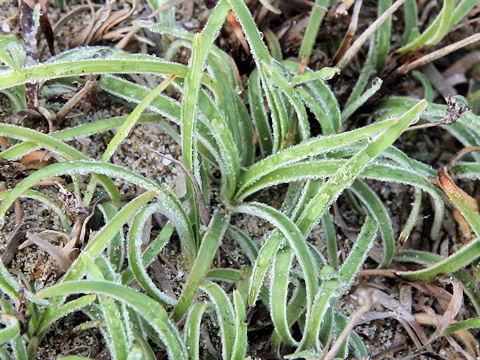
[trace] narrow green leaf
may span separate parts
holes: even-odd
[[[276,226],[288,242],[300,264],[305,278],[307,291],[307,317],[308,317],[310,306],[317,291],[318,286],[317,277],[317,270],[314,261],[304,238],[298,227],[289,219],[277,210],[260,203],[251,203],[238,206],[234,211],[261,217]],[[253,275],[250,290],[249,302],[256,299],[257,284],[252,281],[257,281]],[[271,236],[267,243],[275,239],[273,243],[269,248],[278,248],[279,243],[284,239],[277,240],[275,236]],[[264,260],[259,258],[262,254],[263,247],[259,254],[256,262]],[[267,267],[271,258],[266,261]],[[255,275],[257,265],[256,264],[254,270]],[[262,275],[261,280],[264,280]]]
[[[173,232],[173,226],[171,222],[168,222],[163,228],[160,233],[155,240],[150,243],[147,249],[143,252],[142,257],[142,265],[144,268],[148,267],[155,258],[156,258],[163,248],[165,244],[170,238]],[[131,266],[122,272],[121,276],[123,285],[128,285],[134,279],[134,275]]]
[[[279,249],[276,253],[273,263],[272,276],[270,290],[270,308],[272,320],[275,327],[276,332],[284,343],[288,345],[295,346],[299,344],[293,337],[290,332],[287,317],[287,301],[289,278],[289,273],[292,263],[293,258],[292,250],[289,246],[285,246],[284,249]]]
[[[393,257],[395,249],[395,241],[393,233],[392,222],[387,212],[387,210],[373,190],[360,180],[356,180],[351,188],[352,192],[357,195],[362,202],[367,208],[370,216],[377,222],[382,236],[383,244],[384,258],[382,262],[379,266],[381,268],[387,267]]]
[[[168,319],[168,315],[164,308],[156,301],[132,289],[106,281],[100,281],[77,281],[67,282],[47,288],[36,294],[41,298],[66,295],[80,293],[88,293],[101,294],[112,297],[126,304],[136,310],[156,331],[166,346],[167,351],[171,359],[185,360],[187,354],[183,343],[177,331]]]
[[[408,166],[407,168],[401,167],[378,161],[379,162],[369,164],[358,177],[390,182],[395,182],[414,186],[427,192],[431,197],[435,212],[435,216],[431,231],[431,237],[436,238],[442,225],[444,209],[444,203],[439,190],[426,179],[429,175],[425,174],[417,167]],[[287,165],[266,175],[258,180],[245,192],[244,198],[260,190],[282,183],[295,182],[300,180],[324,178],[330,177],[342,167],[346,164],[346,160],[327,160],[323,161],[310,161]],[[299,206],[305,207],[304,200],[309,200],[312,198],[306,196],[301,198],[298,203]],[[312,192],[318,195],[319,186]]]
[[[274,59],[278,61],[282,61],[283,59],[282,51],[281,46],[278,39],[274,33],[269,29],[268,28],[264,30],[264,32],[265,38],[267,42],[271,54]]]
[[[417,105],[407,112],[400,118],[396,119],[398,122],[380,135],[373,141],[368,144],[363,150],[356,154],[350,159],[325,183],[319,191],[318,195],[311,200],[297,221],[298,226],[304,233],[308,233],[312,226],[320,217],[328,206],[339,196],[342,191],[352,183],[356,176],[381,152],[391,145],[402,133],[409,124],[418,119],[418,117],[427,105],[426,101],[420,101]]]
[[[162,303],[169,305],[176,305],[176,300],[159,290],[158,288],[148,275],[147,268],[144,264],[145,254],[142,258],[141,250],[143,239],[143,234],[146,221],[150,218],[153,213],[162,212],[162,206],[159,204],[151,204],[151,205],[144,207],[134,218],[129,230],[128,239],[128,262],[133,274],[138,282],[151,297]],[[159,253],[161,247],[157,249]]]
[[[356,358],[361,358],[363,357],[368,358],[369,354],[367,348],[363,342],[361,337],[355,332],[350,333],[350,345],[353,349]]]
[[[332,78],[340,72],[339,68],[333,67],[324,67],[317,71],[306,71],[305,73],[296,76],[289,81],[294,85],[298,85],[316,80],[328,80]]]
[[[211,265],[214,256],[226,230],[229,220],[229,216],[225,217],[218,211],[216,211],[213,216],[208,229],[202,240],[200,248],[198,252],[197,258],[191,270],[187,281],[182,292],[182,294],[172,314],[172,318],[176,323],[184,316],[193,301],[194,300],[200,285]]]
[[[363,264],[376,236],[378,227],[375,221],[371,217],[367,217],[355,244],[341,268],[339,272],[342,277],[345,284],[342,289],[345,293]]]
[[[377,32],[376,38],[377,42],[377,59],[376,63],[377,71],[378,72],[382,71],[386,64],[390,48],[391,39],[391,35],[392,17],[390,17],[382,24]],[[378,4],[378,16],[379,16],[392,6],[392,0],[381,0]]]
[[[184,65],[166,62],[164,62],[154,57],[144,58],[138,59],[134,57],[132,58],[118,59],[112,58],[107,60],[99,59],[93,59],[83,60],[79,59],[71,61],[61,61],[53,63],[44,63],[32,66],[25,67],[20,70],[7,70],[0,73],[0,89],[4,89],[34,81],[36,82],[74,76],[84,76],[90,74],[106,74],[115,73],[119,74],[140,73],[157,75],[162,74],[167,75],[174,74],[184,78],[187,74],[187,69]],[[202,80],[212,86],[212,80],[204,76]]]
[[[453,13],[455,2],[455,0],[444,0],[442,8],[438,15],[425,31],[419,36],[401,48],[397,50],[398,53],[403,54],[416,49],[423,45],[434,45],[438,43],[448,32],[453,24],[452,23]]]
[[[404,7],[404,19],[405,23],[404,28],[403,43],[404,45],[408,44],[411,40],[411,36],[413,35],[414,31],[418,31],[418,10],[417,5],[415,0],[406,0]]]
[[[376,78],[373,82],[371,87],[363,93],[363,94],[359,96],[346,107],[341,114],[343,123],[345,121],[359,108],[372,96],[381,88],[383,82],[380,78]]]
[[[236,269],[224,268],[216,268],[208,271],[205,277],[206,280],[211,280],[224,281],[229,283],[236,284],[240,279],[240,271]]]
[[[210,282],[204,282],[201,287],[201,290],[209,296],[213,304],[217,314],[217,321],[218,321],[221,333],[222,347],[222,356],[224,360],[232,359],[232,356],[235,345],[236,330],[235,326],[236,324],[234,312],[232,305],[226,294],[221,287],[214,283]]]
[[[200,327],[202,318],[204,313],[208,308],[213,305],[209,302],[201,302],[195,304],[190,308],[185,325],[184,335],[185,337],[185,344],[187,349],[188,355],[188,359],[195,360],[199,360],[200,358],[199,339],[200,341]]]
[[[316,0],[315,3],[320,6],[313,6],[307,28],[305,32],[304,36],[299,52],[299,60],[304,61],[308,64],[311,53],[322,21],[326,12],[325,6],[326,7],[331,4],[326,0]]]
[[[101,132],[112,129],[121,125],[126,120],[127,116],[109,118],[85,124],[51,133],[49,135],[58,140],[70,140],[79,137],[92,135]],[[0,157],[9,160],[14,160],[20,158],[24,155],[39,148],[39,146],[34,143],[28,142],[23,142],[9,148],[6,150],[0,153]],[[152,122],[161,123],[163,118],[159,115],[150,114],[141,116],[139,122]]]
[[[235,341],[233,346],[231,360],[243,360],[246,352],[248,343],[247,334],[247,315],[245,309],[245,305],[242,298],[241,294],[238,290],[234,290],[233,295],[233,299],[235,310]]]
[[[236,240],[240,246],[242,250],[250,261],[253,264],[257,258],[258,254],[258,249],[256,245],[248,235],[247,235],[241,230],[231,225],[227,229],[227,234]]]
[[[27,190],[19,197],[24,198],[28,198],[36,200],[42,203],[46,207],[54,211],[58,216],[64,228],[66,233],[70,232],[71,228],[71,224],[68,218],[57,202],[53,201],[52,199],[45,195],[37,191],[33,190]],[[4,200],[8,195],[11,190],[7,190],[0,192],[0,200]]]
[[[371,37],[369,45],[369,50],[367,56],[367,58],[356,83],[344,107],[347,108],[363,93],[372,72],[376,57],[377,51],[375,44],[375,37]]]
[[[420,188],[415,188],[415,192],[413,206],[408,218],[398,240],[399,245],[404,245],[407,240],[412,230],[415,225],[420,213],[422,201],[422,197],[423,193]]]
[[[480,243],[478,239],[474,239],[471,243],[466,245],[452,255],[434,264],[427,267],[427,268],[415,271],[405,271],[397,272],[398,275],[406,279],[418,281],[428,281],[440,274],[450,275],[451,273],[464,267],[480,256]]]
[[[330,213],[326,212],[321,218],[322,222],[322,226],[324,230],[327,243],[327,246],[330,263],[331,266],[336,269],[338,268],[337,242],[337,238],[333,222]]]
[[[470,10],[474,8],[477,4],[477,0],[462,0],[456,7],[451,20],[451,26],[455,25],[470,12]]]
[[[433,102],[435,96],[433,87],[430,81],[427,76],[420,72],[421,71],[413,70],[412,75],[416,80],[420,81],[424,89],[424,97],[427,101],[432,102]]]
[[[208,53],[209,48],[215,39],[229,11],[229,7],[225,0],[221,0],[217,5],[210,15],[206,24],[201,34],[195,36],[192,49],[192,55],[188,67],[188,72],[185,81],[181,108],[182,150],[183,161],[187,167],[195,173],[195,159],[196,155],[195,130],[195,112],[197,105],[197,99],[201,83],[201,76]]]
[[[72,147],[48,135],[33,130],[18,126],[7,124],[0,124],[0,134],[18,139],[35,143],[69,160],[84,160],[88,159],[84,154]],[[96,177],[105,187],[112,197],[112,200],[116,203],[120,203],[120,195],[112,180],[105,176],[99,175]]]
[[[263,157],[272,154],[273,144],[273,139],[264,104],[263,95],[258,69],[254,69],[250,75],[248,86],[248,99],[250,107],[250,113],[255,126],[262,156]]]
[[[439,173],[440,185],[454,205],[458,208],[475,233],[477,238],[447,258],[422,270],[406,272],[399,272],[399,275],[408,279],[426,281],[431,279],[438,274],[448,274],[465,266],[480,256],[480,242],[478,238],[480,237],[480,215],[477,210],[471,203],[471,198],[459,188],[455,184],[448,174],[446,170],[442,169]]]
[[[470,319],[462,321],[461,321],[448,325],[444,332],[443,332],[441,336],[447,336],[458,330],[466,330],[480,327],[480,317]]]
[[[331,304],[332,298],[335,291],[339,285],[339,279],[329,279],[323,281],[319,288],[312,305],[310,316],[306,320],[302,341],[297,349],[297,353],[302,351],[310,347],[320,348],[319,335],[323,317]]]
[[[391,119],[376,123],[365,127],[340,134],[326,137],[319,137],[309,140],[266,158],[254,164],[242,177],[239,189],[236,194],[237,199],[243,199],[243,193],[248,186],[267,173],[284,166],[325,152],[334,150],[336,148],[350,144],[356,141],[364,139],[397,123],[399,119]]]
[[[175,74],[173,74],[168,78],[166,79],[146,96],[135,108],[130,114],[123,125],[120,128],[109,143],[101,158],[101,162],[108,162],[115,151],[119,145],[129,134],[133,128],[140,118],[143,112],[149,105],[157,96],[159,94],[165,90],[170,83],[175,77]]]
[[[118,231],[110,242],[108,254],[110,262],[113,265],[116,272],[120,272],[123,262],[125,255],[125,251],[123,231]],[[118,209],[110,202],[105,202],[98,205],[99,208],[104,215],[105,223],[107,223],[118,213]]]
[[[155,191],[147,191],[134,199],[120,210],[96,235],[87,245],[83,251],[64,276],[64,281],[76,280],[81,278],[83,276],[85,269],[85,262],[84,257],[89,257],[93,259],[103,251],[118,231],[133,215],[136,212],[156,195]]]
[[[338,337],[347,325],[348,321],[348,319],[343,314],[339,313],[335,313],[334,316],[334,322],[335,332],[338,339]],[[348,355],[349,336],[348,336],[339,349],[336,355],[334,356],[337,358],[345,359]]]
[[[248,295],[248,305],[253,306],[257,299],[260,292],[261,287],[269,266],[277,250],[281,244],[284,240],[284,238],[279,231],[274,231],[268,238],[260,249],[256,260],[254,263],[254,267],[251,278],[250,283]]]

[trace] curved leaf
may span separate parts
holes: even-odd
[[[112,297],[126,304],[143,316],[150,326],[152,326],[161,338],[165,345],[171,359],[185,360],[187,354],[183,343],[177,331],[168,319],[168,315],[164,308],[156,301],[147,296],[127,287],[110,282],[96,280],[98,281],[77,281],[67,282],[47,288],[37,293],[37,296],[41,298],[81,293],[88,293],[101,294]]]

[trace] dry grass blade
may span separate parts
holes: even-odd
[[[359,309],[353,314],[347,324],[338,336],[329,351],[322,356],[321,360],[334,360],[334,359],[343,343],[344,343],[354,328],[363,316],[368,312],[371,307],[372,303],[371,299],[367,296],[362,296],[361,299],[363,303]]]
[[[112,11],[112,3],[108,2],[107,5],[101,8],[93,14],[90,24],[81,31],[80,34],[69,42],[70,47],[76,47],[95,44],[102,40],[104,35],[111,29],[123,21],[129,18],[135,9],[136,4],[134,2],[131,8],[116,11]]]
[[[398,70],[398,72],[407,73],[414,69],[446,56],[447,55],[462,48],[470,45],[476,42],[480,41],[480,33],[470,36],[455,43],[444,47],[407,64],[402,65]]]
[[[458,330],[452,333],[453,337],[454,336],[464,344],[465,348],[469,354],[475,357],[480,356],[480,352],[478,348],[478,344],[475,338],[468,330],[462,329],[463,330]],[[433,326],[437,326],[438,322],[427,313],[417,313],[414,315],[418,322],[423,325]]]
[[[420,325],[412,314],[407,302],[400,302],[392,296],[387,294],[380,290],[376,289],[371,289],[372,297],[375,298],[376,302],[390,311],[382,313],[376,312],[369,313],[362,319],[362,323],[371,321],[378,319],[392,317],[396,319],[405,329],[417,348],[422,348],[424,343],[429,341]]]
[[[338,63],[341,58],[343,57],[350,46],[352,39],[353,41],[358,24],[358,19],[363,0],[356,0],[351,19],[349,26],[340,46],[334,56],[332,60],[333,63]]]
[[[1,260],[5,266],[10,264],[14,257],[16,253],[21,242],[25,239],[26,231],[20,229],[26,224],[18,224],[13,230],[8,237],[6,241],[6,246],[3,252]]]
[[[463,300],[463,289],[461,284],[458,280],[452,279],[442,280],[444,282],[448,282],[452,284],[453,288],[452,296],[449,304],[437,326],[436,330],[429,340],[424,346],[426,346],[433,343],[454,320],[460,310],[462,306]]]
[[[21,163],[25,169],[40,169],[52,163],[52,158],[47,152],[43,151],[34,151],[26,155],[21,158]]]
[[[439,178],[439,183],[440,187],[444,190],[447,195],[455,195],[461,197],[470,208],[477,212],[478,212],[478,205],[475,199],[469,195],[459,187],[455,183],[452,177],[446,169],[441,169],[438,174]]]
[[[242,29],[240,25],[237,20],[233,11],[230,11],[227,17],[227,19],[230,23],[232,26],[234,32],[242,47],[248,55],[249,53],[250,55],[250,50],[246,40],[245,39]]]
[[[88,10],[92,8],[88,5],[83,5],[76,7],[63,16],[54,24],[52,29],[54,33],[57,32],[60,28],[62,26],[69,20],[80,13]],[[97,5],[93,5],[97,7],[99,6]]]
[[[478,212],[479,208],[476,199],[470,196],[464,191],[456,185],[448,171],[443,168],[439,173],[439,183],[440,187],[444,190],[447,195],[455,194],[461,197],[465,202],[473,211]],[[459,209],[453,207],[452,214],[459,226],[460,232],[463,234],[466,241],[471,241],[470,235],[472,231],[472,229],[469,223],[461,213]],[[450,168],[458,158],[469,151],[462,152],[461,150],[450,162]],[[472,149],[471,147],[466,149]]]
[[[48,13],[49,1],[47,0],[42,0],[40,1],[42,10],[40,16],[40,20],[39,18],[41,30],[44,35],[47,42],[47,45],[52,56],[55,55],[54,40],[54,33],[48,17]]]
[[[453,348],[457,350],[458,353],[462,354],[465,358],[467,360],[476,360],[477,358],[471,355],[460,346],[451,336],[447,336],[446,338],[449,343]]]
[[[359,37],[348,50],[345,54],[336,64],[340,69],[344,69],[351,61],[358,52],[363,45],[379,28],[386,20],[404,4],[405,0],[397,0],[394,4],[372,23]]]
[[[32,242],[48,253],[54,260],[60,273],[64,273],[68,270],[79,251],[76,247],[76,243],[75,239],[71,239],[62,247],[52,245],[49,240],[53,240],[54,237],[60,236],[67,239],[67,234],[55,233],[48,231],[43,231],[38,233],[34,232],[36,229],[32,229],[26,231],[26,237],[27,241],[24,242],[20,248],[21,249],[27,246]]]

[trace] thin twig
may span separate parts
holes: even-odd
[[[480,33],[477,33],[457,42],[430,53],[410,63],[402,65],[398,70],[398,72],[407,73],[416,68],[422,66],[447,55],[464,47],[472,44],[480,40]]]
[[[362,46],[379,28],[398,8],[404,4],[405,0],[397,0],[396,2],[371,24],[359,37],[347,51],[343,57],[339,61],[336,65],[341,69],[343,69],[350,63],[353,58],[358,52]]]
[[[195,176],[189,168],[185,166],[182,162],[171,157],[167,156],[152,148],[143,143],[142,141],[137,138],[136,140],[139,144],[163,158],[167,159],[180,167],[190,179],[193,185],[199,206],[199,213],[200,219],[203,225],[207,226],[210,221],[210,216],[208,211],[203,193],[199,184]]]

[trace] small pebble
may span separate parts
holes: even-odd
[[[5,22],[1,24],[1,28],[2,32],[6,33],[10,33],[11,31],[9,24],[6,22]]]

